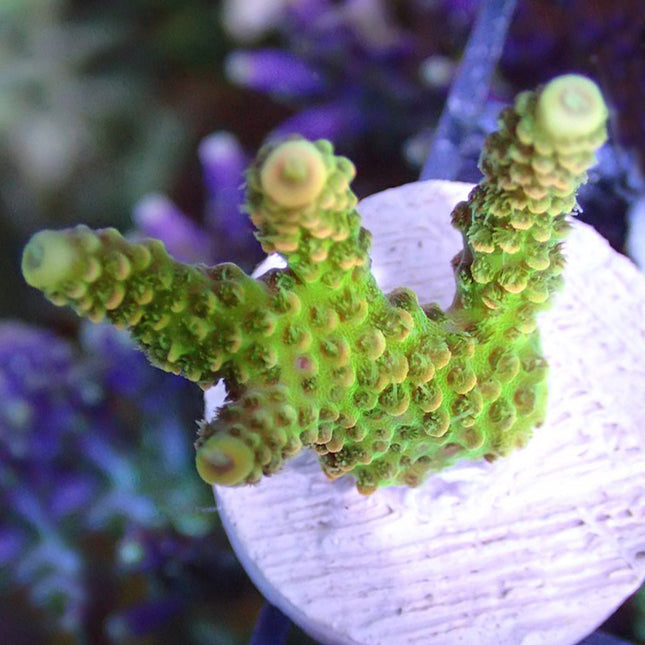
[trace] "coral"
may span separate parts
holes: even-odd
[[[78,346],[51,332],[15,321],[0,321],[0,335],[0,509],[0,620],[6,642],[96,642],[93,635],[104,630],[111,637],[100,642],[134,642],[135,635],[159,642],[202,642],[195,633],[201,628],[211,635],[222,630],[222,619],[213,608],[221,597],[229,600],[240,593],[242,571],[233,558],[215,514],[203,511],[211,505],[208,492],[194,474],[190,423],[202,402],[190,383],[150,367],[142,354],[134,351],[128,335],[107,325],[83,324]]]
[[[570,75],[555,79],[536,92],[524,92],[501,114],[499,131],[487,138],[480,165],[484,178],[467,199],[453,210],[453,223],[463,235],[465,249],[453,260],[458,292],[447,312],[433,304],[422,306],[412,291],[403,287],[384,295],[370,272],[370,234],[362,226],[349,185],[355,171],[351,161],[334,155],[330,142],[295,139],[265,145],[247,174],[246,207],[265,252],[282,254],[289,266],[254,280],[233,264],[187,266],[172,259],[159,241],[126,242],[115,229],[92,231],[86,227],[37,233],[24,250],[24,278],[57,305],[70,305],[81,315],[127,327],[153,363],[207,387],[224,378],[229,398],[215,420],[201,423],[196,444],[198,469],[205,481],[230,485],[255,482],[280,468],[284,460],[307,446],[315,448],[325,474],[333,479],[351,471],[362,494],[390,484],[418,485],[430,473],[462,459],[494,459],[524,445],[545,415],[547,364],[541,352],[536,315],[546,307],[561,283],[564,258],[561,247],[569,226],[565,218],[576,206],[576,193],[605,138],[606,107],[595,83],[581,76]]]
[[[645,169],[645,118],[642,108],[642,98],[645,92],[645,50],[642,46],[643,21],[633,19],[642,12],[641,0],[620,0],[614,3],[595,2],[593,12],[588,2],[574,0],[565,4],[546,0],[535,0],[535,2],[519,2],[506,41],[498,72],[512,88],[537,85],[567,70],[575,69],[580,73],[593,75],[598,81],[608,104],[612,106],[611,139],[603,149],[587,183],[577,195],[582,209],[582,221],[592,225],[618,252],[627,252],[630,215],[643,192],[643,176]]]

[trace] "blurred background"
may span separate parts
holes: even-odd
[[[56,308],[23,283],[19,269],[22,246],[38,228],[74,225],[113,226],[130,236],[151,235],[163,239],[169,251],[182,261],[235,261],[249,271],[262,256],[248,224],[239,211],[243,167],[266,138],[295,131],[309,137],[328,137],[358,165],[355,189],[360,197],[418,178],[481,2],[473,0],[1,0],[0,5],[0,427],[0,633],[7,644],[45,643],[229,645],[247,644],[263,600],[235,559],[220,525],[210,489],[200,481],[193,467],[192,440],[203,408],[199,389],[150,367],[122,332],[80,322],[72,312]],[[477,156],[483,137],[495,127],[496,114],[517,93],[567,71],[588,74],[598,81],[611,106],[611,138],[580,197],[584,218],[618,250],[645,265],[645,14],[641,0],[519,0],[483,105],[472,118],[459,144],[460,166],[453,179],[477,181]],[[645,643],[645,591],[622,606],[603,629],[637,643]],[[294,628],[289,643],[312,642]]]

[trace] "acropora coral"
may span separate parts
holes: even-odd
[[[455,300],[446,312],[434,304],[422,305],[408,287],[383,294],[370,270],[370,233],[362,227],[350,183],[356,171],[349,160],[334,155],[331,143],[294,138],[265,145],[246,175],[246,207],[265,253],[280,253],[289,265],[253,280],[234,264],[188,265],[172,259],[159,241],[127,242],[115,229],[91,230],[86,227],[36,233],[23,252],[24,279],[58,305],[67,305],[94,321],[107,320],[128,330],[156,366],[182,375],[206,388],[223,378],[229,397],[214,420],[200,422],[196,448],[196,466],[204,481],[226,485],[253,483],[280,469],[285,459],[310,446],[318,453],[323,471],[331,480],[352,472],[360,492],[368,494],[385,485],[419,485],[427,474],[464,459],[494,459],[524,445],[546,416],[548,366],[541,350],[537,314],[548,306],[561,283],[564,264],[562,244],[570,226],[566,218],[576,207],[576,193],[606,136],[607,109],[596,85],[584,76],[568,75],[556,78],[535,92],[524,92],[500,115],[499,130],[487,139],[481,159],[482,181],[452,213],[453,225],[463,234],[464,248],[453,261],[457,286]]]

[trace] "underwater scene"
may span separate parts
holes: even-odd
[[[645,12],[639,0],[37,0],[4,0],[0,5],[0,222],[2,277],[0,323],[0,642],[23,644],[313,645],[316,641],[265,600],[232,550],[210,484],[256,484],[303,448],[314,449],[329,480],[349,475],[361,495],[378,495],[382,486],[421,486],[432,473],[462,458],[492,461],[522,447],[543,419],[547,400],[535,317],[560,286],[565,216],[572,211],[640,270],[645,269]],[[475,183],[485,180],[453,214],[453,225],[464,237],[465,249],[454,261],[458,295],[450,309],[420,305],[409,288],[383,295],[369,271],[370,234],[361,228],[355,201],[393,187],[430,178]],[[645,644],[645,586],[582,643]],[[204,391],[223,378],[231,396],[216,422],[204,418]],[[290,268],[255,281],[247,277],[272,252],[286,258]],[[480,368],[479,346],[503,336],[506,346],[495,355],[491,377]],[[575,119],[549,112],[548,103],[565,82]],[[319,304],[310,326],[291,324],[290,315]],[[333,331],[317,350],[310,349],[311,338]],[[485,228],[496,217],[505,218],[499,231]],[[287,362],[296,366],[296,378],[280,372]],[[321,305],[336,302],[333,321]],[[512,387],[513,409],[501,404]],[[297,376],[304,392],[289,394]],[[555,170],[550,155],[566,159]],[[296,231],[296,210],[306,222]],[[496,324],[481,318],[494,310]]]

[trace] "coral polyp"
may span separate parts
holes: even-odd
[[[487,139],[480,164],[484,178],[452,214],[453,224],[463,234],[464,248],[455,259],[456,299],[446,312],[434,304],[424,305],[405,286],[385,295],[370,272],[370,233],[362,227],[350,183],[356,171],[349,160],[335,155],[330,142],[295,139],[265,145],[246,175],[246,208],[265,252],[282,254],[288,265],[254,280],[232,263],[210,267],[177,263],[155,239],[131,244],[113,229],[93,231],[85,227],[37,233],[23,252],[24,278],[56,304],[70,305],[81,315],[127,328],[155,365],[182,375],[206,388],[223,378],[229,397],[214,420],[200,423],[196,444],[198,473],[208,482],[229,485],[252,483],[279,470],[285,460],[307,446],[317,451],[324,474],[333,479],[351,472],[361,493],[370,493],[385,485],[419,485],[428,474],[464,459],[494,459],[524,445],[545,417],[548,367],[541,348],[536,315],[548,306],[562,282],[567,216],[576,208],[576,193],[606,136],[607,109],[595,84],[582,76],[564,75],[534,92],[524,92],[501,114],[499,131]]]

